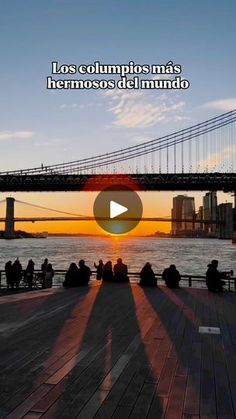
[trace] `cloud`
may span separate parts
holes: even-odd
[[[205,104],[201,106],[204,108],[212,108],[224,111],[226,112],[236,109],[236,98],[225,98],[227,99],[222,99],[205,103]]]
[[[34,132],[30,131],[0,131],[0,141],[18,139],[27,139],[32,138],[35,134]]]
[[[74,109],[78,107],[78,104],[77,103],[73,103],[69,104],[64,103],[60,105],[60,109],[63,109],[70,108]]]
[[[199,163],[199,168],[202,169],[208,167],[208,169],[213,169],[216,167],[218,167],[229,160],[232,156],[232,155],[236,155],[236,145],[232,145],[234,146],[230,146],[226,147],[218,153],[215,153],[211,154],[209,158],[204,160],[201,160]]]
[[[154,126],[160,122],[167,122],[171,120],[179,121],[186,118],[183,114],[185,102],[169,97],[165,94],[158,95],[156,91],[154,93],[149,91],[134,91],[136,90],[125,91],[117,89],[105,92],[105,96],[110,99],[108,110],[113,113],[114,117],[113,125],[131,128],[146,128]]]
[[[97,102],[92,102],[88,103],[83,103],[79,104],[75,103],[70,103],[68,104],[64,103],[59,106],[61,110],[62,109],[74,109],[78,108],[81,109],[90,108],[94,107],[101,106],[101,103]]]

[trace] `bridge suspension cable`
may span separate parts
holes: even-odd
[[[234,124],[236,120],[236,109],[207,120],[203,122],[167,135],[133,146],[107,153],[95,156],[58,164],[37,167],[26,169],[4,172],[0,172],[0,175],[9,174],[13,175],[60,174],[77,174],[96,171],[99,168],[107,168],[111,165],[115,169],[114,165],[123,163],[129,160],[135,160],[140,157],[159,152],[159,169],[162,170],[161,158],[163,161],[162,150],[166,152],[165,164],[166,166],[164,170],[168,173],[171,163],[174,168],[173,172],[177,172],[177,160],[181,160],[181,167],[180,171],[184,172],[184,161],[187,159],[189,166],[193,169],[193,155],[191,142],[195,143],[195,165],[198,170],[201,162],[209,156],[211,164],[214,159],[215,166],[217,166],[217,154],[222,135],[216,136],[217,141],[212,142],[209,136],[212,132],[218,132],[224,128],[229,128],[228,133],[229,139],[229,143],[224,142],[227,146],[224,152],[229,154],[230,158],[230,166],[233,170],[234,157],[235,152],[233,148],[235,145],[235,131]],[[184,143],[189,143],[188,153],[186,156],[186,151],[183,147]],[[180,144],[181,148],[178,158],[177,146]],[[206,157],[206,149],[210,149],[211,153]],[[173,149],[173,156],[169,153]]]
[[[90,218],[88,215],[88,217],[84,215],[75,213],[68,212],[59,210],[46,207],[34,204],[31,203],[18,200],[15,199],[15,202],[26,205],[31,207],[35,207],[36,208],[45,210],[50,211],[67,215],[72,216],[79,217],[83,217],[84,219],[89,218]]]

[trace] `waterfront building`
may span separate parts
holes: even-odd
[[[234,228],[233,221],[233,212],[232,203],[223,203],[218,206],[218,210],[219,222],[220,222],[219,227],[219,238],[222,239],[231,239],[233,234],[233,226]]]
[[[209,220],[209,221],[213,220],[217,220],[217,194],[214,190],[213,192],[207,192],[203,198],[203,217],[205,221]],[[217,235],[217,225],[215,224],[205,224],[205,231],[214,235]]]
[[[178,220],[172,222],[172,229],[171,231],[172,235],[177,235],[182,234],[188,231],[188,232],[193,231],[194,227],[193,220],[195,216],[195,203],[193,197],[189,197],[185,195],[179,195],[173,198],[173,207],[171,212],[172,218]]]
[[[173,219],[177,219],[179,221],[173,221],[172,224],[172,231],[171,229],[172,235],[176,235],[177,233],[178,232],[182,230],[182,223],[181,219],[182,217],[182,209],[183,201],[185,197],[184,195],[179,195],[173,198],[173,207],[171,213]]]
[[[196,216],[196,221],[197,221],[195,225],[195,230],[200,231],[204,231],[203,216],[203,206],[200,206]]]
[[[195,219],[195,206],[194,197],[191,197],[185,196],[182,205],[182,219],[184,220],[182,223],[182,230],[187,231],[194,231],[195,227],[193,220]],[[186,220],[190,220],[189,222]]]

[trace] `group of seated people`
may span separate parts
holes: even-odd
[[[102,260],[99,261],[98,265],[94,264],[96,268],[97,272],[96,276],[98,280],[102,280],[105,282],[129,282],[127,265],[123,264],[122,260],[123,259],[119,258],[114,266],[114,270],[113,270],[111,261],[106,262],[108,263],[103,264]],[[86,265],[83,259],[79,261],[79,268],[75,263],[71,263],[71,264],[65,276],[65,280],[63,283],[63,287],[73,287],[83,285],[87,285],[89,281],[92,274],[90,268]]]
[[[122,259],[118,257],[117,262],[113,268],[111,260],[105,263],[100,259],[98,264],[94,263],[96,270],[96,279],[105,282],[129,282],[128,271],[127,265],[123,263]],[[7,287],[14,289],[15,286],[17,289],[23,276],[25,281],[29,288],[32,288],[34,273],[34,266],[35,264],[31,258],[25,270],[24,271],[18,257],[14,262],[8,261],[5,266],[5,270],[7,283]],[[86,266],[85,262],[82,258],[77,265],[72,262],[65,275],[65,279],[63,283],[63,287],[74,287],[88,284],[92,273],[90,268]],[[220,272],[218,269],[218,260],[213,259],[209,265],[206,274],[206,284],[209,291],[214,292],[219,292],[224,291],[225,279],[229,279],[232,274],[233,276],[233,271],[227,272]],[[162,279],[168,288],[179,288],[179,283],[181,279],[180,273],[172,263],[168,268],[164,269],[162,275]],[[140,271],[139,276],[140,278],[139,285],[144,286],[157,287],[157,276],[153,271],[151,263],[147,262]],[[41,280],[42,288],[51,288],[54,274],[54,270],[46,258],[41,266],[41,271],[36,275]]]
[[[105,282],[129,282],[128,271],[127,265],[123,263],[122,259],[118,258],[116,263],[113,268],[111,260],[105,263],[101,260],[99,260],[98,264],[94,263],[94,267],[96,268],[96,278]],[[87,285],[92,274],[90,268],[86,265],[84,260],[79,260],[79,267],[74,263],[71,264],[65,276],[64,287],[73,287],[83,285]],[[206,274],[206,283],[208,290],[212,292],[223,291],[225,283],[224,279],[229,278],[229,275],[233,275],[233,271],[227,272],[218,272],[218,260],[212,260],[208,267]],[[180,273],[172,263],[168,268],[164,269],[162,275],[162,279],[168,288],[179,288],[179,283],[181,279]],[[141,270],[139,275],[140,277],[139,285],[144,286],[157,287],[157,277],[154,272],[151,265],[148,261]]]
[[[97,266],[95,262],[94,264],[95,269],[96,267],[97,272],[96,276],[97,280],[102,280],[105,282],[129,282],[128,273],[128,268],[126,264],[124,264],[121,258],[117,258],[117,262],[114,266],[114,270],[111,261],[109,261],[104,264],[102,260],[100,260]]]
[[[24,285],[27,285],[29,289],[32,289],[35,273],[35,265],[34,260],[30,259],[25,269],[23,269],[22,265],[18,257],[13,263],[10,259],[5,265],[5,270],[7,286],[8,289],[18,289],[23,278],[24,281]],[[51,263],[49,263],[47,257],[41,265],[41,272],[37,272],[37,279],[42,283],[42,288],[48,288],[52,287],[54,272],[53,268]]]
[[[71,264],[68,270],[65,275],[65,279],[63,283],[64,288],[65,287],[74,287],[82,285],[87,285],[89,281],[92,274],[92,273],[89,267],[85,265],[85,262],[82,258],[79,262],[79,268],[75,263],[71,263]]]
[[[213,259],[209,265],[208,263],[208,269],[206,273],[206,284],[209,291],[214,292],[220,292],[224,291],[224,285],[227,283],[222,279],[229,279],[232,274],[233,276],[233,271],[225,272],[220,272],[218,269],[218,260]],[[170,288],[179,288],[179,283],[181,279],[180,273],[176,268],[176,266],[172,264],[170,267],[165,269],[162,274],[162,278],[165,282],[166,286]],[[146,263],[146,264],[141,271],[140,274],[141,279],[139,284],[142,285],[157,286],[157,281],[156,279],[150,263]]]
[[[128,272],[128,268],[126,264],[124,264],[121,258],[118,258],[116,263],[113,268],[111,260],[104,264],[102,260],[99,260],[98,264],[94,263],[94,267],[96,268],[96,276],[97,280],[101,280],[104,282],[116,282],[120,283],[125,282],[129,282]],[[75,263],[71,263],[71,264],[65,276],[65,280],[63,283],[63,287],[74,287],[88,284],[92,273],[89,267],[86,265],[84,260],[79,260],[79,268]],[[148,261],[142,269],[140,273],[140,278],[139,285],[144,286],[157,286],[157,279],[152,268],[152,266]],[[170,288],[179,288],[179,282],[181,278],[179,273],[175,266],[176,265],[169,265],[171,266],[163,271],[162,277],[166,284]]]
[[[166,286],[170,288],[179,288],[179,283],[181,279],[181,277],[178,270],[177,270],[175,265],[171,264],[168,268],[165,269],[162,274],[162,278],[165,282]],[[139,285],[144,286],[157,286],[157,279],[152,268],[152,265],[148,262],[147,262],[142,269],[140,273],[140,280]]]

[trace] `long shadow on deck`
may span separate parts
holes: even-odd
[[[161,418],[163,413],[162,400],[155,396],[156,380],[152,373],[151,361],[147,348],[153,340],[155,316],[147,312],[147,307],[143,303],[145,299],[140,289],[136,287],[132,290],[130,284],[101,284],[95,300],[84,332],[82,341],[77,351],[79,360],[62,383],[58,384],[56,398],[54,389],[49,392],[44,405],[45,413],[42,418],[70,419],[75,418],[88,419],[93,418],[114,418],[129,417],[137,419],[147,417],[150,406],[154,406],[155,418]],[[134,292],[136,296],[136,304],[134,297]]]
[[[84,288],[79,294],[77,289],[65,294],[61,292],[32,299],[12,302],[0,305],[0,311],[4,314],[6,322],[10,318],[12,323],[15,317],[17,327],[17,321],[26,321],[26,323],[21,325],[12,331],[8,331],[1,336],[0,360],[1,364],[1,374],[0,385],[1,389],[0,400],[0,418],[4,417],[19,406],[46,380],[48,364],[52,370],[57,368],[57,363],[64,353],[70,349],[71,345],[69,341],[71,337],[62,332],[66,325],[71,319],[71,315],[88,297],[90,293],[90,288]],[[16,411],[13,417],[21,417]],[[40,314],[37,318],[33,316]]]
[[[225,367],[224,354],[224,350],[222,344],[221,336],[217,335],[199,335],[198,326],[218,326],[217,321],[219,316],[213,303],[215,299],[219,299],[219,296],[209,295],[208,290],[191,290],[191,292],[184,289],[171,290],[164,287],[157,291],[163,295],[163,299],[168,300],[164,310],[160,309],[157,304],[155,293],[145,289],[143,291],[146,297],[147,301],[155,311],[160,319],[170,339],[172,347],[168,355],[166,362],[175,364],[175,371],[172,377],[172,381],[166,390],[169,394],[166,413],[166,417],[170,418],[175,417],[181,417],[181,410],[186,415],[196,415],[196,417],[217,418],[215,417],[233,418],[235,417],[227,374]],[[170,316],[176,316],[176,329],[170,326]],[[159,383],[157,390],[158,393],[162,390]]]
[[[29,327],[24,328],[14,334],[5,340],[11,351],[19,352],[18,364],[5,365],[5,381],[10,383],[7,393],[3,396],[2,417],[8,413],[14,411],[8,418],[21,418],[30,411],[33,417],[70,419],[74,418],[87,419],[93,418],[134,419],[160,419],[164,413],[166,418],[181,418],[183,414],[211,418],[221,417],[234,418],[231,398],[222,392],[224,398],[223,403],[220,394],[221,386],[214,383],[217,374],[225,379],[226,375],[219,362],[222,358],[222,349],[219,353],[218,346],[221,342],[219,337],[198,335],[198,325],[205,325],[208,319],[216,320],[216,312],[209,302],[213,298],[203,291],[170,290],[166,288],[150,289],[128,284],[101,284],[101,286],[68,291],[56,296],[49,296],[39,308],[46,312],[63,301],[65,305],[63,310],[55,313],[51,320],[43,319],[34,331]],[[0,356],[7,362],[13,358],[1,349]],[[12,382],[8,381],[11,373],[13,377]],[[41,351],[36,355],[37,345]],[[27,356],[31,357],[27,363]]]
[[[235,382],[236,360],[235,342],[234,338],[236,329],[235,310],[235,295],[227,292],[223,293],[199,292],[199,290],[189,289],[183,289],[179,296],[186,307],[191,307],[194,299],[197,305],[198,320],[197,325],[203,326],[220,327],[220,335],[201,335],[203,367],[201,385],[201,391],[203,395],[207,393],[209,388],[214,390],[212,398],[215,403],[217,414],[219,418],[236,418],[236,412]],[[210,410],[210,405],[214,402],[202,399],[201,411],[207,408]]]

